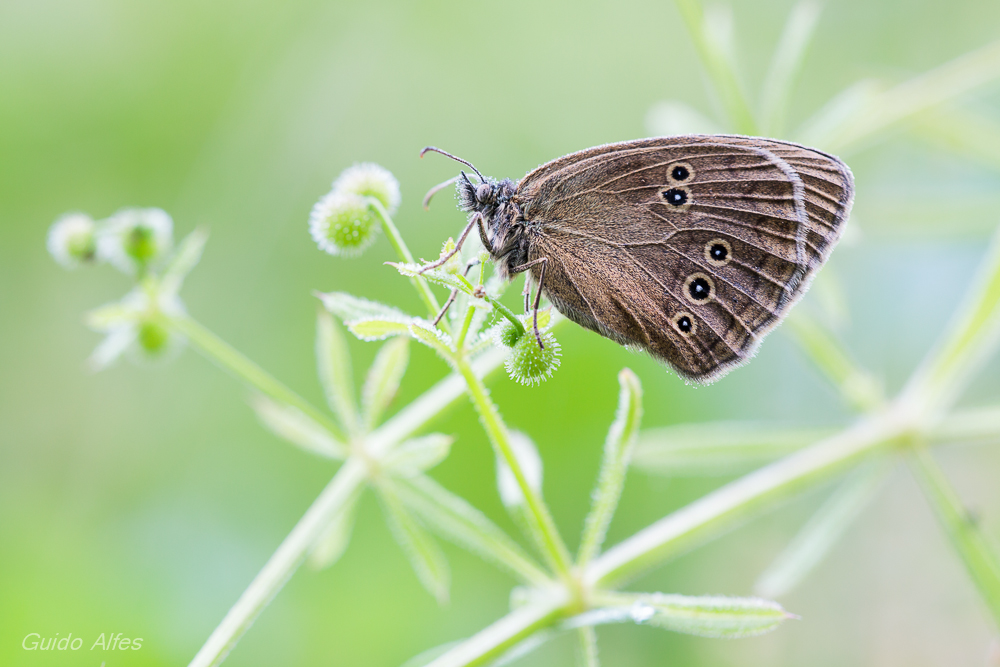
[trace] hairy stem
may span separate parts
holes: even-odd
[[[489,397],[486,389],[465,358],[461,357],[455,360],[456,368],[466,381],[471,399],[479,413],[489,439],[511,469],[524,496],[532,521],[541,541],[540,548],[552,567],[569,582],[570,578],[571,558],[567,548],[558,532],[547,507],[539,496],[529,484],[514,454],[506,427],[495,405]]]
[[[415,264],[415,260],[391,218],[379,200],[369,197],[368,201],[370,206],[377,212],[382,222],[383,229],[386,235],[401,261],[408,264]],[[438,302],[425,279],[419,275],[409,278],[414,286],[432,318],[436,316],[440,309]]]

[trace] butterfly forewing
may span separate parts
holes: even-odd
[[[543,291],[562,312],[582,325],[625,344],[636,345],[667,361],[684,377],[703,382],[715,379],[752,354],[762,337],[804,291],[814,270],[823,262],[839,236],[851,205],[853,190],[850,172],[838,159],[807,148],[778,141],[732,136],[687,136],[645,140],[599,147],[558,159],[528,174],[518,187],[517,200],[524,213],[530,244],[529,259],[549,258]]]

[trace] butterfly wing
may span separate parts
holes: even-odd
[[[763,337],[804,292],[816,269],[824,262],[841,232],[853,199],[853,181],[849,169],[835,157],[791,143],[746,137],[697,135],[643,140],[599,147],[560,158],[529,173],[519,184],[516,200],[523,212],[530,241],[528,259],[549,258],[543,292],[561,312],[580,324],[624,344],[637,346],[668,362],[684,378],[708,383],[751,356]],[[541,275],[537,266],[532,272],[536,281]]]

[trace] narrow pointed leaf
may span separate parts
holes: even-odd
[[[421,276],[430,282],[452,289],[458,289],[467,293],[471,292],[468,281],[461,280],[457,274],[443,268],[431,269],[420,273],[421,264],[388,263],[398,270],[401,275],[412,277]]]
[[[764,599],[715,596],[690,596],[655,593],[608,593],[600,596],[598,603],[602,607],[582,616],[581,622],[592,620],[591,624],[630,621],[640,624],[648,624],[681,633],[714,638],[739,638],[760,635],[774,630],[786,620],[795,617],[784,610],[778,603]]]
[[[636,442],[642,416],[642,389],[639,379],[631,370],[626,368],[619,373],[620,393],[616,416],[607,436],[597,485],[592,493],[592,505],[586,520],[577,562],[580,567],[585,566],[600,548],[604,541],[607,529],[614,514],[623,488],[632,450]]]
[[[126,325],[110,331],[103,341],[97,346],[87,361],[88,368],[94,372],[102,370],[111,364],[136,340],[138,333],[136,327]]]
[[[185,237],[168,262],[162,275],[160,285],[163,292],[169,294],[177,294],[180,290],[187,275],[199,262],[208,238],[208,230],[196,229]]]
[[[366,430],[370,430],[378,424],[384,411],[395,395],[408,364],[409,339],[401,337],[390,341],[383,346],[377,355],[369,371],[362,389],[362,414]]]
[[[758,580],[754,589],[757,594],[767,598],[781,597],[798,585],[825,557],[858,516],[871,501],[891,467],[887,461],[880,460],[864,466],[847,477]]]
[[[87,327],[93,330],[101,332],[108,332],[112,330],[137,321],[139,314],[134,307],[119,301],[96,308],[86,313],[84,320]]]
[[[520,546],[482,513],[462,498],[450,492],[429,477],[421,475],[399,481],[395,486],[398,497],[411,511],[418,515],[424,524],[440,536],[506,569],[527,583],[544,587],[549,581],[548,575]]]
[[[252,397],[251,404],[262,424],[279,437],[311,453],[334,459],[345,459],[349,452],[347,446],[328,431],[296,408],[285,404],[281,404],[261,395]]]
[[[362,488],[360,486],[332,519],[322,535],[320,536],[308,557],[309,565],[314,569],[318,570],[327,568],[336,563],[346,550],[349,543],[357,512],[358,499],[361,495]]]
[[[970,515],[946,477],[925,447],[918,446],[914,450],[912,460],[914,472],[934,510],[962,560],[972,580],[990,611],[996,623],[1000,626],[1000,552],[995,544]]]
[[[407,330],[413,338],[435,350],[446,361],[451,359],[452,354],[451,350],[452,344],[452,340],[450,336],[439,329],[432,327],[429,322],[421,320],[413,320],[408,326]]]
[[[363,319],[345,322],[347,328],[357,337],[362,340],[369,341],[383,340],[392,336],[406,335],[410,333],[409,320]]]
[[[702,424],[685,424],[642,431],[632,459],[632,465],[648,473],[671,477],[729,475],[754,468],[799,450],[824,438],[832,433],[831,429],[792,427],[753,422],[711,422]]]
[[[764,83],[761,95],[761,119],[763,134],[770,136],[782,136],[791,88],[801,69],[805,54],[820,16],[821,8],[819,4],[811,0],[803,0],[794,6],[785,25],[782,35],[775,50],[769,70]]]
[[[413,477],[435,466],[446,458],[455,439],[451,436],[435,433],[405,441],[391,451],[382,462],[382,466],[396,475],[402,477]]]
[[[350,354],[346,342],[337,323],[328,312],[320,311],[317,318],[316,351],[318,373],[330,409],[335,413],[346,431],[354,433],[358,426],[358,413],[354,397],[354,385]]]
[[[838,389],[844,398],[855,408],[864,411],[875,409],[884,403],[884,395],[881,384],[875,377],[855,364],[848,354],[833,336],[802,310],[798,310],[786,320],[787,325],[786,329],[795,341],[814,363]]]
[[[401,501],[392,482],[384,479],[377,487],[389,524],[397,540],[403,549],[422,584],[441,604],[447,603],[449,595],[450,573],[444,555],[434,540],[416,520]]]
[[[528,486],[536,492],[540,492],[542,483],[542,462],[535,445],[529,437],[520,432],[512,431],[509,435],[510,442],[514,455],[524,473]],[[524,496],[514,474],[504,460],[497,456],[497,481],[501,500],[508,509],[524,506],[525,501]]]
[[[384,304],[341,292],[331,292],[327,293],[313,292],[321,301],[326,309],[345,322],[352,320],[370,319],[409,320],[410,316],[395,308]]]

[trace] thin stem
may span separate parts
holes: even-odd
[[[367,202],[378,214],[382,222],[383,230],[400,259],[406,264],[416,264],[415,260],[389,215],[378,199],[369,197]],[[426,280],[420,275],[409,277],[428,310],[432,319],[441,309],[436,298],[430,288]]]
[[[482,382],[475,374],[465,358],[460,357],[455,360],[456,368],[466,381],[471,399],[479,413],[488,436],[494,447],[498,450],[513,473],[523,494],[533,523],[541,538],[540,548],[552,567],[568,581],[570,581],[571,556],[557,529],[547,507],[535,491],[529,484],[514,454],[506,427],[495,405],[490,398]]]
[[[455,349],[461,353],[464,349],[464,344],[475,314],[476,307],[470,304],[468,307],[459,335],[455,343]]]
[[[168,319],[169,324],[181,333],[205,355],[233,373],[266,395],[280,402],[294,407],[341,440],[346,439],[341,429],[324,413],[265,371],[259,366],[195,320],[186,316],[177,316]]]
[[[367,477],[363,463],[352,459],[345,463],[269,560],[264,567],[230,610],[191,662],[188,667],[212,667],[220,664],[260,613],[283,586],[303,561],[336,514],[362,485]]]
[[[483,293],[483,299],[505,318],[512,323],[516,330],[522,335],[526,332],[524,326],[514,313],[506,306],[493,298],[488,294]],[[464,276],[458,275],[456,277],[465,284],[467,293],[471,295],[475,288]]]

